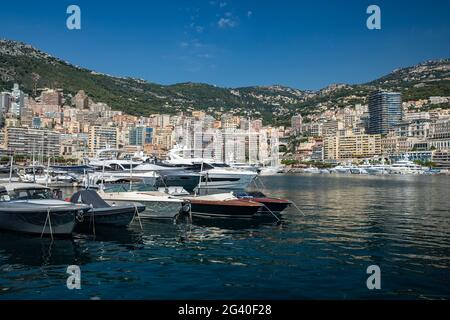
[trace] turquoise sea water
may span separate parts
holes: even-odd
[[[395,177],[298,175],[262,178],[268,194],[285,197],[295,201],[306,216],[291,208],[283,215],[281,225],[270,218],[245,221],[194,219],[193,224],[143,220],[143,231],[137,222],[126,230],[114,229],[97,231],[95,239],[92,235],[77,234],[71,239],[53,240],[0,232],[0,299],[352,299],[450,299],[450,178],[442,176]],[[366,285],[366,268],[372,264],[381,267],[381,290],[369,291]],[[81,269],[81,290],[68,290],[66,286],[66,267],[77,264]]]

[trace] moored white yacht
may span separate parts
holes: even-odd
[[[259,168],[257,165],[244,163],[240,163],[232,162],[233,163],[229,163],[229,165],[231,168],[243,170],[248,171],[252,171],[257,172]]]
[[[319,174],[320,172],[320,171],[317,167],[313,167],[311,166],[302,170],[304,171],[302,172],[314,174]]]
[[[137,202],[145,205],[145,210],[139,215],[144,218],[169,219],[175,218],[183,209],[185,201],[179,198],[176,198],[163,192],[150,190],[146,191],[133,190],[129,191],[122,187],[114,188],[103,190],[99,190],[98,193],[102,199],[106,200],[113,204],[117,202],[118,203]]]
[[[180,154],[184,151],[184,149],[176,148],[169,151],[169,159],[165,162],[172,165],[184,166],[186,169],[199,171],[203,175],[198,188],[225,189],[246,189],[258,174],[254,171],[244,170],[233,168],[226,164],[217,162],[211,159],[191,158],[193,159],[185,158]]]
[[[364,163],[364,164],[359,166],[359,167],[364,169],[369,175],[385,175],[389,174],[389,170],[390,166],[384,164],[384,160],[383,163],[379,164],[374,164]]]
[[[366,169],[358,166],[355,166],[350,168],[350,173],[353,174],[366,174],[368,173]]]
[[[351,173],[351,168],[352,170],[353,166],[347,165],[339,165],[329,170],[334,173],[347,174]]]
[[[369,175],[384,175],[389,174],[389,170],[390,166],[384,165],[372,165],[364,168]]]
[[[125,171],[117,172],[106,171],[104,172],[98,172],[87,174],[83,179],[82,183],[85,187],[90,188],[99,188],[103,184],[108,184],[132,182],[140,182],[150,186],[154,186],[160,176],[154,172],[149,172],[133,173]]]
[[[186,171],[182,168],[175,166],[167,166],[146,162],[139,161],[131,159],[127,160],[119,159],[97,159],[90,162],[90,166],[96,168],[99,173],[91,174],[88,180],[91,187],[95,187],[102,183],[112,183],[130,180],[142,181],[146,184],[153,186],[165,187],[172,186],[180,186],[189,191],[193,191],[200,182],[200,174]]]
[[[277,175],[283,173],[283,169],[281,167],[273,166],[269,166],[265,167],[261,167],[259,173],[260,176],[272,176]]]
[[[32,167],[27,167],[19,169],[17,173],[21,182],[30,183],[47,184],[52,182],[55,180],[47,173],[44,166],[30,166]]]
[[[246,189],[255,178],[257,176],[257,172],[234,169],[225,164],[212,163],[210,164],[204,164],[201,173],[203,174],[199,188],[224,189]]]
[[[405,158],[405,159],[398,161],[391,165],[388,169],[389,173],[393,174],[412,175],[417,175],[424,174],[427,169],[426,167],[423,167]]]

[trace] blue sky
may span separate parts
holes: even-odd
[[[333,1],[237,0],[93,1],[44,1],[3,1],[0,10],[0,37],[29,43],[46,52],[75,64],[97,71],[120,76],[130,76],[164,84],[193,81],[229,87],[278,84],[304,89],[318,89],[333,83],[359,83],[369,81],[387,73],[398,67],[412,65],[425,60],[450,57],[450,0],[421,1],[391,0],[362,1],[358,0]],[[70,31],[66,27],[66,7],[75,3],[81,7],[82,29]],[[373,3],[381,7],[382,30],[368,30],[366,26],[366,8]]]

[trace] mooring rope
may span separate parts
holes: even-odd
[[[192,224],[192,205],[189,201],[189,223]]]
[[[41,238],[42,238],[45,231],[46,225],[47,227],[47,221],[49,224],[49,226],[51,238],[53,241],[53,233],[51,221],[50,214],[50,207],[48,207],[47,210],[47,214],[43,228],[41,234]]]
[[[265,189],[266,191],[266,187],[264,183],[260,177],[258,177],[258,179],[264,191]]]
[[[299,207],[294,201],[290,200],[289,200],[294,207],[304,216],[306,216],[306,215]],[[258,180],[262,187],[262,190],[266,191],[266,188],[261,178],[259,177],[257,177],[254,181]],[[284,196],[275,195],[272,195],[281,198]],[[254,184],[258,187],[256,183]]]
[[[139,214],[138,209],[136,203],[133,203],[133,204],[135,208],[135,213],[133,217],[132,222],[134,222],[136,215],[137,217],[138,218],[141,229],[142,231],[143,229],[143,228],[140,215]]]
[[[295,202],[291,201],[291,202],[296,209],[304,216],[306,216],[306,214],[299,208]]]
[[[91,220],[93,228],[93,233],[95,239],[96,234],[95,223],[95,214],[93,210],[93,206],[91,203],[90,208],[91,206],[92,218]]]
[[[277,219],[277,222],[281,222],[281,221],[275,213],[267,207],[268,206],[262,203],[261,204]]]

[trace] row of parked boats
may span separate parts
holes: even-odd
[[[185,159],[178,155],[174,151],[168,160],[162,161],[147,158],[131,157],[127,159],[121,158],[117,155],[106,157],[100,155],[96,158],[88,159],[85,165],[69,166],[45,165],[34,165],[15,169],[5,167],[3,173],[14,173],[14,177],[10,177],[9,181],[15,180],[28,183],[37,183],[49,186],[81,186],[87,188],[100,188],[103,184],[142,183],[155,187],[182,187],[190,193],[197,189],[246,189],[258,175],[267,175],[276,174],[281,169],[272,167],[258,167],[253,165],[217,163],[210,159]]]
[[[76,192],[70,197],[63,200],[61,192],[39,184],[31,183],[9,183],[0,185],[0,229],[18,232],[46,235],[70,235],[76,230],[82,231],[86,230],[95,232],[96,226],[125,227],[137,219],[175,219],[184,215],[190,218],[194,217],[247,219],[259,215],[277,215],[291,205],[290,201],[283,199],[268,197],[259,192],[232,192],[201,196],[189,194],[180,187],[167,189],[163,192],[156,189],[142,188],[128,188],[115,186],[111,189],[106,188],[100,190],[84,189]]]
[[[385,164],[372,164],[366,163],[359,165],[339,165],[333,168],[327,169],[322,169],[311,167],[303,169],[303,172],[307,173],[322,174],[338,173],[339,174],[357,174],[380,175],[424,175],[439,174],[440,170],[430,168],[421,166],[407,159],[404,159],[389,165]]]

